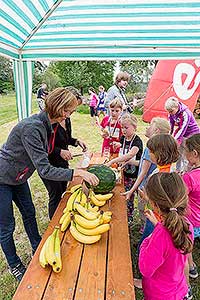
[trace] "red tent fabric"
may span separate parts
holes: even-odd
[[[150,80],[144,104],[143,120],[146,122],[150,122],[153,117],[163,117],[167,118],[168,115],[164,108],[165,101],[170,97],[173,96],[177,97],[178,99],[189,107],[191,111],[193,111],[200,93],[200,60],[162,60],[164,61],[159,61]]]

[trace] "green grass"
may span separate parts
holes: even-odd
[[[87,142],[88,146],[91,151],[101,151],[101,144],[102,140],[100,136],[99,131],[96,127],[91,126],[90,117],[88,114],[73,113],[72,120],[73,136],[81,139]],[[42,235],[46,229],[49,221],[48,216],[48,200],[47,193],[43,184],[36,171],[30,179],[32,197],[33,195],[33,201],[36,208],[36,216],[40,233]],[[13,126],[17,123],[16,116],[17,118],[14,96],[6,96],[0,98],[0,117],[1,121],[0,128],[1,132],[0,139],[0,145],[4,142]],[[24,230],[20,215],[14,206],[14,210],[16,222],[16,228],[14,236],[18,253],[22,260],[27,266],[30,261],[31,257],[31,250],[30,245]],[[1,284],[0,293],[0,300],[10,300],[12,297],[17,287],[17,284],[13,277],[7,272],[7,265],[1,250],[0,251],[0,286]],[[136,249],[138,241],[140,237],[139,232],[140,225],[137,211],[134,218],[135,222],[131,229],[130,234],[131,248],[133,264],[134,275],[138,277]],[[200,300],[200,278],[191,281],[194,294],[193,300]],[[141,121],[141,116],[137,116],[139,121],[138,128],[138,133],[145,142],[144,131],[145,133],[146,124]],[[200,243],[197,243],[194,250],[194,259],[197,265],[200,266],[200,259],[199,255]],[[143,299],[142,292],[136,289],[136,299],[139,300]],[[4,114],[1,114],[2,108],[8,103],[9,112],[4,109]],[[37,105],[34,97],[33,113],[37,111]],[[72,161],[71,166],[76,166],[77,160]],[[72,147],[72,152],[78,152],[78,149]]]

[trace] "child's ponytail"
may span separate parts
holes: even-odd
[[[190,233],[189,226],[184,217],[185,216],[180,215],[178,211],[172,210],[174,211],[169,211],[164,222],[164,226],[168,229],[171,234],[175,247],[182,250],[184,254],[189,253],[192,251],[193,244],[189,236]]]
[[[174,244],[176,248],[181,250],[184,254],[192,252],[192,241],[190,238],[191,233],[189,229],[189,225],[185,219],[185,215],[187,207],[188,198],[187,197],[186,189],[181,177],[177,173],[173,172],[174,173],[159,173],[152,175],[149,179],[147,183],[146,190],[147,195],[150,200],[159,210],[164,219],[163,224],[168,229],[171,234]]]

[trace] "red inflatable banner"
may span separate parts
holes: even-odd
[[[169,97],[174,96],[190,108],[191,111],[193,111],[200,93],[200,60],[162,60],[164,61],[159,61],[154,71],[148,86],[147,92],[144,104],[143,120],[146,122],[150,122],[153,117],[163,117],[167,118],[168,114],[165,110],[164,107],[165,102]]]

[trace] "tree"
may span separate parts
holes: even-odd
[[[42,81],[46,83],[48,88],[48,91],[52,91],[53,90],[57,87],[61,86],[60,79],[58,75],[51,71],[51,69],[47,68],[47,69],[44,74],[42,78]]]
[[[0,57],[0,93],[7,93],[8,91],[12,91],[14,88],[13,75],[12,64],[11,60],[7,59],[3,57]]]
[[[113,83],[113,78],[114,68],[115,62],[95,61],[75,61],[71,62],[54,62],[50,64],[50,68],[54,73],[58,75],[61,81],[62,86],[68,86],[72,85],[84,92],[87,92],[89,87],[93,87],[97,90],[99,85],[104,85],[106,89],[110,87]]]
[[[146,60],[144,61],[124,61],[120,63],[121,70],[127,71],[131,76],[131,80],[128,86],[127,91],[127,92],[131,94],[136,93],[145,93],[147,88],[147,86],[152,74],[157,62],[158,61],[150,60]]]

